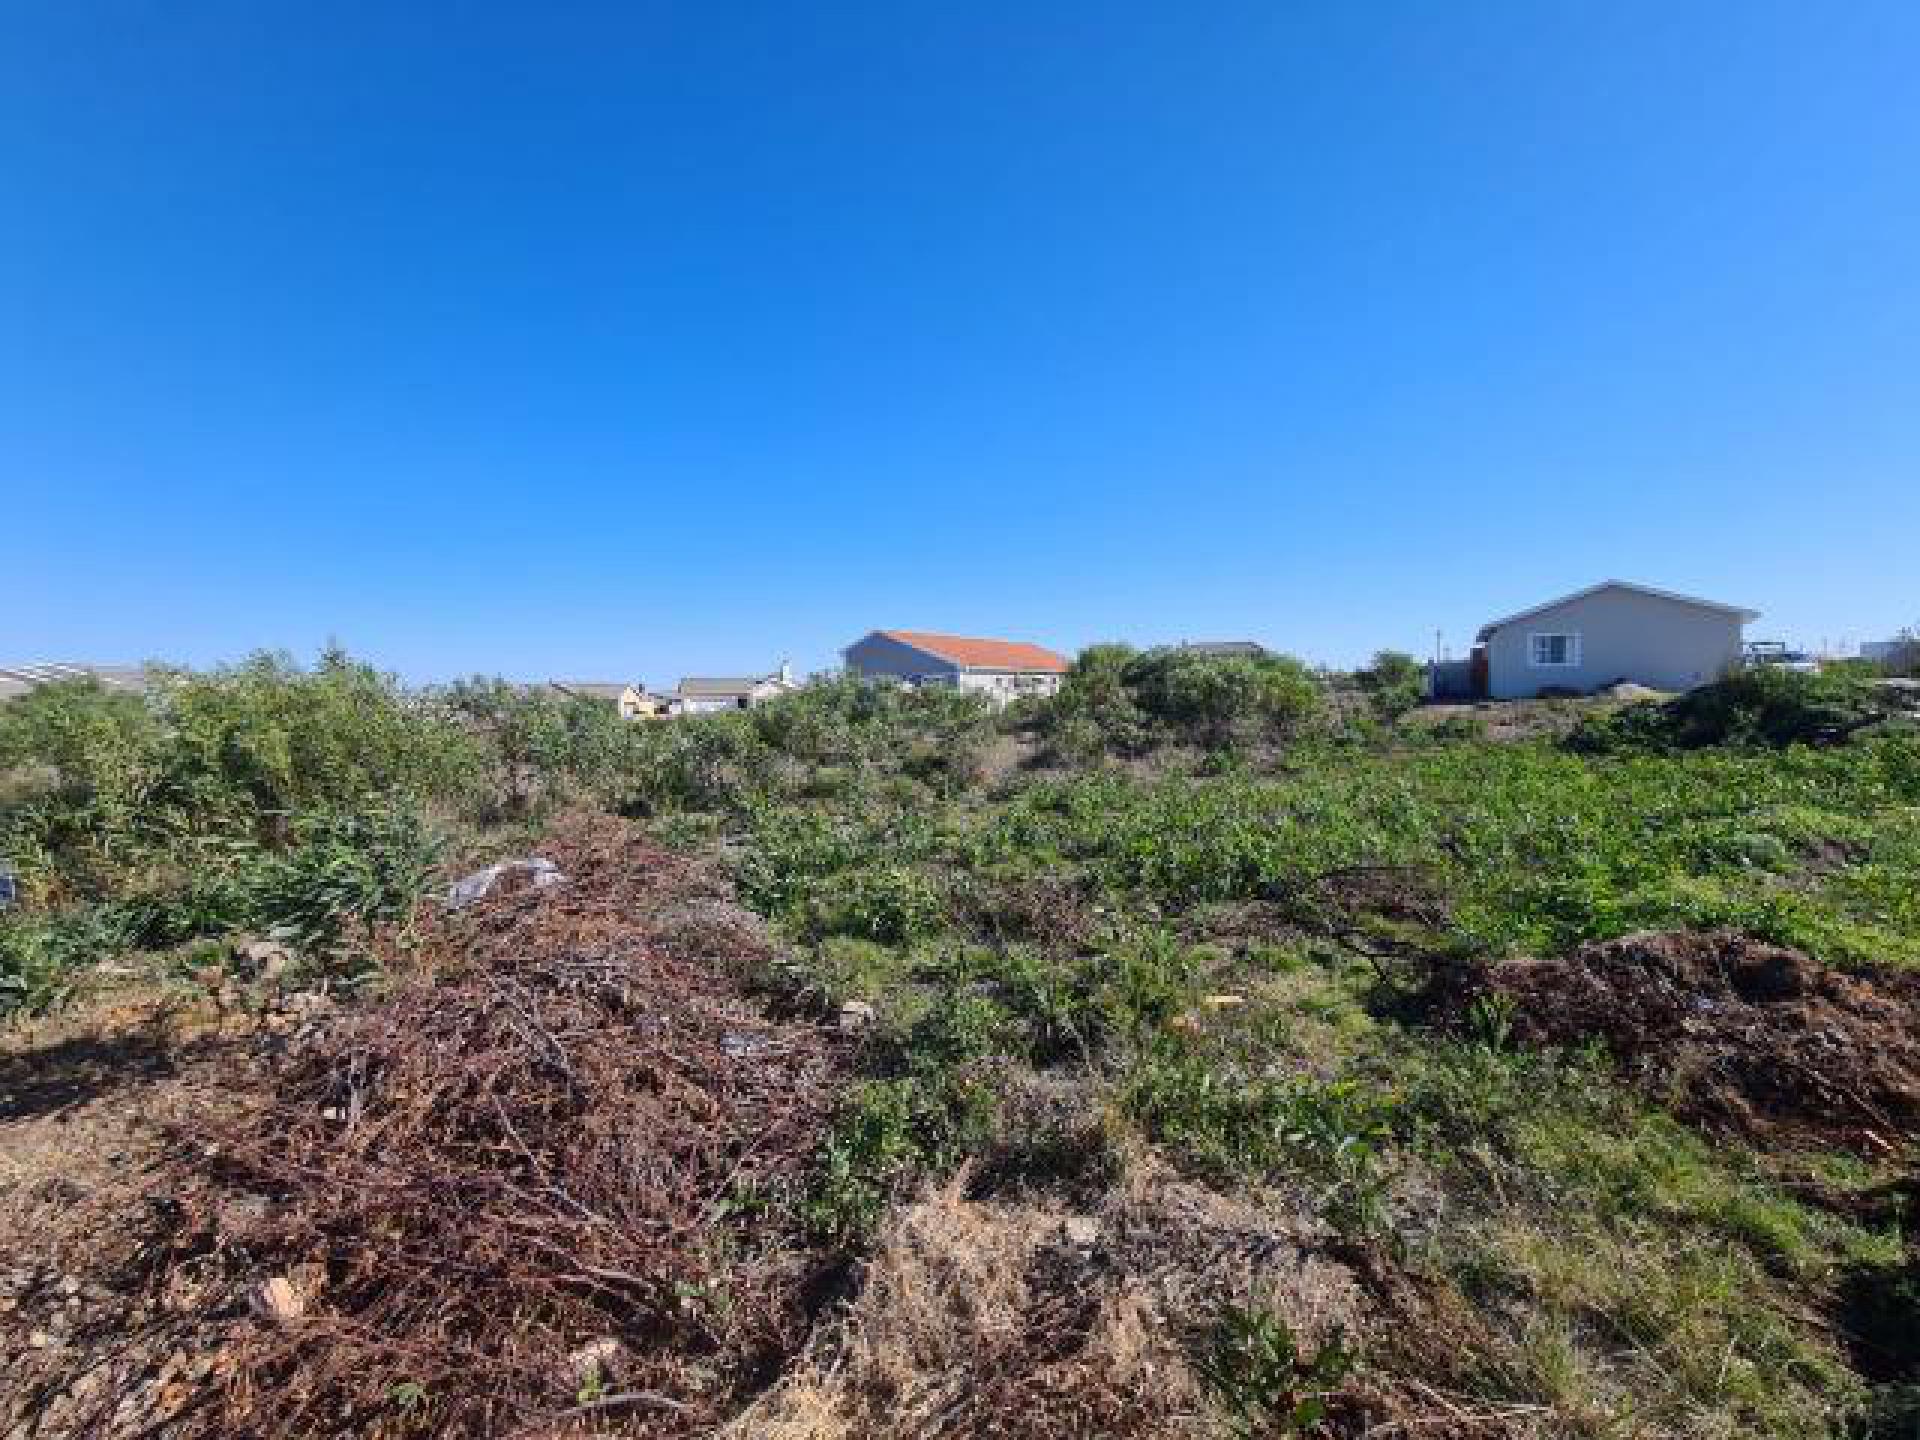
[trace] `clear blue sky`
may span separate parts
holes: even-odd
[[[328,638],[417,679],[473,672],[648,679],[833,660],[838,646],[877,626],[1001,634],[1072,648],[1099,638],[1253,637],[1327,663],[1466,639],[1480,621],[1614,574],[1764,609],[1759,634],[1862,639],[1920,618],[1920,4],[1892,3],[1491,3],[445,4],[0,0],[0,658],[220,661],[264,645],[309,655]]]

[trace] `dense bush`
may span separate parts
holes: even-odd
[[[1056,695],[1042,708],[1041,725],[1056,750],[1071,758],[1091,760],[1105,754],[1136,755],[1150,746],[1154,737],[1151,719],[1138,703],[1126,678],[1129,666],[1137,659],[1137,652],[1122,644],[1102,644],[1089,647],[1077,656]]]
[[[613,707],[588,698],[562,694],[549,688],[514,685],[501,680],[476,677],[452,685],[438,697],[444,707],[482,747],[489,774],[479,794],[502,815],[524,815],[572,790],[590,786],[619,762],[625,724]]]
[[[1847,672],[1809,674],[1770,667],[1755,667],[1662,702],[1641,702],[1586,717],[1566,741],[1573,750],[1590,753],[1704,748],[1711,746],[1782,746],[1798,743],[1820,745],[1836,743],[1886,717],[1888,710],[1864,678]]]
[[[1041,724],[1056,749],[1071,757],[1090,759],[1103,754],[1138,754],[1161,742],[1176,741],[1216,749],[1293,740],[1310,731],[1325,714],[1325,696],[1319,680],[1299,661],[1283,656],[1223,656],[1171,646],[1138,653],[1121,644],[1092,646],[1075,660],[1057,696],[1041,710]]]
[[[386,797],[447,798],[467,795],[482,772],[483,750],[452,713],[337,652],[330,652],[309,672],[282,657],[260,656],[236,667],[203,675],[165,674],[147,697],[108,691],[89,681],[43,687],[0,709],[0,767],[24,776],[0,803],[0,851],[15,861],[30,905],[111,898],[182,862],[205,863],[198,847],[211,840],[285,846],[298,816],[312,810],[352,811]]]
[[[425,880],[436,847],[421,813],[429,802],[461,803],[487,778],[484,742],[456,711],[332,650],[310,671],[271,655],[202,675],[161,673],[145,696],[79,682],[40,688],[0,709],[0,769],[11,777],[0,797],[0,852],[20,874],[20,904],[0,919],[0,1004],[50,999],[76,964],[127,949],[160,947],[243,928],[281,931],[320,958],[351,929],[402,913]]]

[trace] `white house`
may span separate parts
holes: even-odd
[[[640,686],[624,682],[556,681],[549,681],[550,688],[563,696],[593,700],[614,705],[621,718],[632,719],[657,713],[657,701]]]
[[[913,685],[943,685],[983,695],[1000,704],[1021,697],[1056,693],[1069,664],[1064,657],[1030,643],[900,630],[874,631],[842,651],[847,673],[866,679],[890,679]]]
[[[672,713],[693,714],[749,709],[797,689],[790,664],[785,661],[775,673],[757,677],[684,677],[671,698]]]
[[[1590,692],[1622,680],[1665,691],[1681,691],[1711,682],[1741,665],[1743,625],[1757,618],[1759,612],[1619,580],[1610,580],[1491,622],[1480,629],[1471,664],[1474,691],[1498,699],[1537,697],[1544,692]]]

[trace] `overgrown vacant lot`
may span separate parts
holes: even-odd
[[[0,1411],[8,1434],[1394,1435],[1910,1436],[1920,1422],[1920,1277],[1910,1237],[1920,1102],[1920,743],[1893,693],[1861,677],[1750,676],[1664,706],[1563,705],[1517,740],[1413,713],[1409,667],[1392,656],[1349,678],[1268,662],[1095,647],[1055,701],[994,716],[953,695],[821,686],[755,713],[647,725],[486,683],[410,693],[336,655],[308,674],[274,661],[166,684],[154,700],[49,691],[0,712],[4,823],[26,902],[0,924],[0,974],[17,1012],[0,1075],[0,1191],[25,1240],[4,1263],[0,1339],[18,1355]],[[442,914],[440,883],[490,859],[553,857],[569,878]]]

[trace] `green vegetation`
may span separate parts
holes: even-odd
[[[1121,644],[1091,646],[1075,661],[1058,696],[1044,711],[1044,730],[1061,754],[1084,760],[1107,755],[1138,755],[1157,745],[1176,741],[1219,749],[1290,740],[1309,732],[1326,718],[1326,699],[1321,685],[1301,663],[1283,656],[1223,657],[1169,647],[1139,652]]]
[[[1352,1367],[1353,1357],[1336,1336],[1309,1354],[1303,1352],[1284,1318],[1265,1310],[1229,1304],[1216,1323],[1200,1362],[1201,1377],[1220,1403],[1236,1436],[1311,1434],[1326,1411],[1325,1395],[1336,1387]]]
[[[1843,666],[1817,676],[1763,667],[1747,670],[1718,683],[1664,702],[1642,701],[1607,714],[1589,717],[1570,739],[1575,748],[1597,753],[1691,749],[1712,746],[1832,745],[1869,726],[1886,723],[1895,711],[1890,701],[1875,692],[1870,675]]]
[[[915,1185],[970,1163],[1002,1185],[1098,1187],[1144,1149],[1193,1180],[1288,1215],[1477,1318],[1449,1339],[1449,1393],[1552,1417],[1551,1433],[1813,1436],[1899,1412],[1899,1387],[1860,1368],[1844,1296],[1871,1293],[1882,1333],[1920,1330],[1898,1209],[1876,1208],[1902,1157],[1706,1138],[1662,1110],[1601,1052],[1523,1050],[1512,1002],[1483,996],[1452,1029],[1430,1024],[1413,1000],[1434,966],[1513,955],[1553,956],[1638,929],[1731,929],[1848,970],[1920,966],[1920,737],[1883,723],[1866,679],[1755,673],[1660,706],[1594,707],[1568,741],[1487,742],[1475,724],[1417,724],[1418,664],[1388,653],[1352,678],[1318,676],[1296,663],[1098,646],[1079,657],[1058,699],[995,715],[956,693],[827,684],[742,715],[623,724],[606,708],[482,681],[417,693],[335,654],[308,670],[267,658],[210,676],[167,676],[150,699],[56,686],[0,710],[0,851],[20,869],[25,903],[0,921],[0,983],[14,1004],[47,1005],[95,960],[248,929],[284,934],[316,964],[351,974],[368,926],[402,919],[435,867],[498,854],[554,809],[590,804],[642,819],[669,842],[713,849],[786,943],[766,983],[826,1017],[851,1000],[873,1006],[859,1065],[801,1209],[816,1231],[858,1250]],[[1413,1364],[1391,1334],[1305,1349],[1277,1309],[1255,1299],[1187,1319],[1202,1378],[1225,1424],[1243,1433],[1308,1433],[1343,1382]],[[1011,1114],[1016,1096],[1039,1084],[1052,1099],[1044,1125]]]

